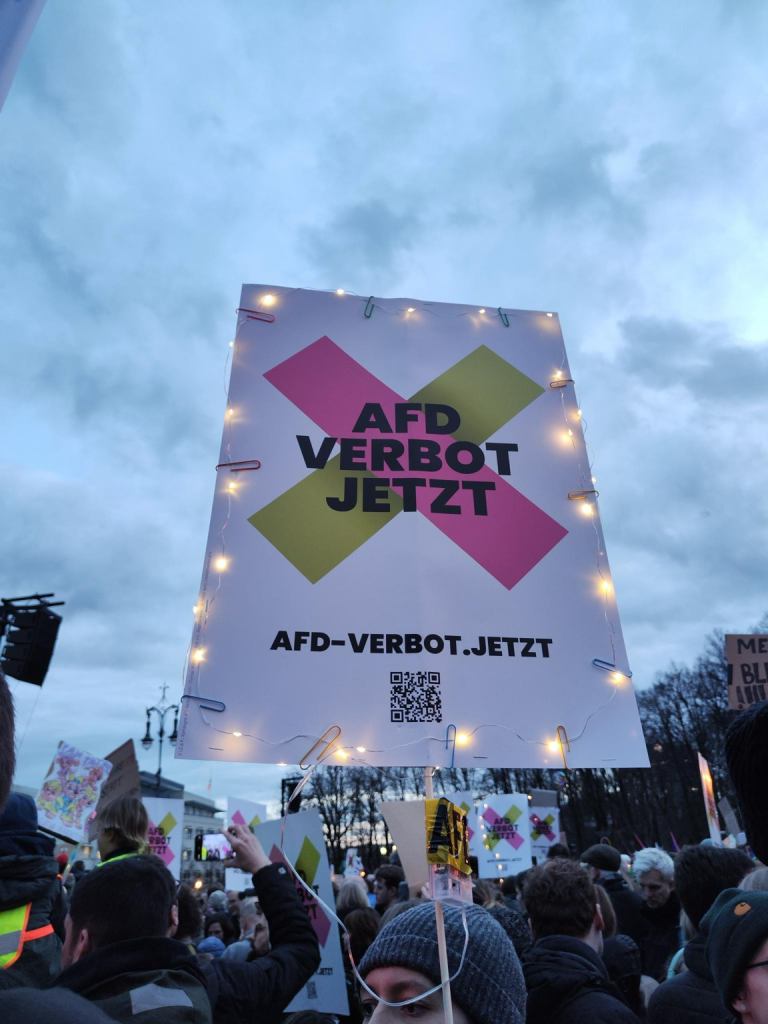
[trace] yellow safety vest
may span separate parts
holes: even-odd
[[[31,903],[19,907],[0,912],[0,969],[6,969],[16,962],[21,955],[24,943],[53,933],[53,926],[49,923],[39,928],[28,930],[27,926],[31,907]]]

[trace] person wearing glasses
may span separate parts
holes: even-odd
[[[727,1011],[745,1024],[768,1024],[768,891],[748,891],[731,888],[723,891],[702,920],[702,930],[707,933],[706,957],[721,999]]]

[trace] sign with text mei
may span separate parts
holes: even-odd
[[[732,710],[741,710],[752,705],[766,700],[768,685],[768,635],[725,635],[725,654],[727,663],[728,707]]]
[[[524,794],[491,794],[477,805],[478,821],[481,841],[478,847],[478,876],[482,878],[504,878],[511,874],[517,874],[532,867],[531,828],[528,797]]]
[[[631,682],[576,396],[556,315],[247,285],[242,292],[212,516],[198,600],[176,757],[297,764],[323,734],[309,761],[325,750],[335,763],[389,765],[558,767],[563,764],[555,730],[561,724],[570,739],[568,767],[648,765],[647,756]]]

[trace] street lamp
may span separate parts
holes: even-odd
[[[168,702],[166,698],[167,685],[163,683],[161,699],[158,705],[146,708],[146,732],[141,742],[144,749],[148,750],[152,747],[153,739],[150,729],[151,725],[151,716],[153,712],[157,714],[157,735],[159,742],[159,752],[157,776],[157,788],[159,794],[161,786],[162,750],[165,734],[165,719],[170,710],[174,712],[173,730],[168,738],[172,746],[176,744],[178,737],[177,729],[179,706]]]

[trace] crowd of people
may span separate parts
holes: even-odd
[[[148,1024],[246,1024],[401,1024],[406,1020],[443,1024],[446,963],[454,1024],[728,1024],[768,1024],[768,867],[768,838],[754,771],[768,755],[768,701],[745,712],[732,724],[726,752],[747,826],[750,850],[716,846],[709,839],[671,854],[654,847],[627,854],[603,842],[577,853],[560,843],[551,847],[545,861],[503,882],[473,879],[473,904],[445,904],[442,927],[424,889],[409,884],[399,863],[383,864],[369,881],[358,874],[334,878],[335,922],[344,945],[349,1012],[345,1016],[308,1010],[290,1014],[285,1010],[320,966],[317,936],[287,867],[269,861],[256,836],[243,824],[226,828],[234,864],[252,876],[248,890],[199,892],[177,883],[159,858],[146,852],[147,814],[138,798],[120,797],[101,810],[97,821],[100,864],[88,873],[57,863],[52,838],[39,831],[34,800],[12,790],[12,709],[0,681],[0,1022],[32,1024],[115,1021]]]

